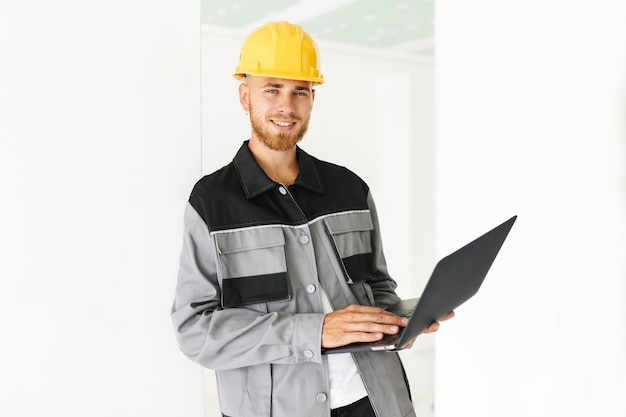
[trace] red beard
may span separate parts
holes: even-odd
[[[293,148],[297,143],[301,141],[308,129],[308,119],[304,121],[296,118],[296,127],[294,130],[287,132],[271,132],[265,126],[271,123],[272,116],[268,116],[265,123],[259,116],[256,116],[251,106],[250,109],[250,120],[253,132],[268,148],[278,151],[285,151]],[[276,120],[280,120],[280,117],[275,117]]]

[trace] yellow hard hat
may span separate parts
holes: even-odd
[[[319,66],[319,55],[317,46],[309,34],[305,32],[301,26],[283,21],[279,22],[269,22],[252,32],[244,42],[240,54],[239,63],[234,72],[234,77],[241,80],[245,74],[249,75],[296,80],[310,81],[316,84],[323,84],[323,78]]]

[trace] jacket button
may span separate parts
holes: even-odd
[[[312,294],[316,292],[316,286],[313,284],[310,284],[306,285],[305,289],[307,293]]]
[[[299,239],[300,243],[304,245],[308,244],[310,240],[309,236],[304,234],[299,237]]]
[[[317,402],[319,403],[323,403],[327,401],[327,395],[324,393],[318,393],[316,397]]]
[[[314,355],[313,351],[307,349],[303,351],[303,356],[308,359],[312,359]]]
[[[284,187],[280,186],[278,190],[279,190],[279,191],[282,195],[286,195],[287,193],[286,189]]]

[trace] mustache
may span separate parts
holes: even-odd
[[[275,114],[277,115],[266,115],[266,119],[269,120],[283,121],[287,122],[296,121],[301,121],[302,119],[301,117],[294,115],[289,116],[285,117],[286,116],[279,114]]]
[[[250,118],[263,119],[267,121],[271,120],[287,122],[303,122],[304,118],[295,114],[291,113],[287,114],[281,113],[275,113],[267,114],[263,115],[256,112],[256,108],[250,105],[249,110],[249,114]]]

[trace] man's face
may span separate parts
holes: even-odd
[[[248,76],[246,84],[241,84],[239,89],[241,105],[250,113],[253,139],[258,139],[271,149],[282,151],[293,148],[303,137],[307,130],[314,99],[314,92],[311,82],[273,78]]]

